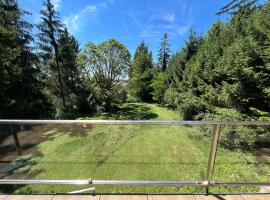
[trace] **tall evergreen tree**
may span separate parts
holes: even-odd
[[[58,12],[55,9],[51,1],[52,0],[44,0],[44,9],[40,11],[41,17],[42,22],[36,26],[40,32],[38,35],[38,40],[39,38],[38,44],[41,51],[40,55],[45,66],[49,65],[50,69],[50,76],[57,76],[58,84],[59,92],[55,92],[55,94],[60,94],[61,103],[64,108],[66,107],[66,100],[63,81],[62,77],[61,66],[61,58],[59,54],[59,46],[58,42],[60,35],[63,30],[63,25],[60,21]]]
[[[166,82],[169,84],[174,84],[172,85],[179,84],[183,79],[183,73],[186,67],[186,65],[193,56],[197,51],[199,47],[201,42],[201,38],[197,35],[195,31],[191,30],[188,39],[185,43],[185,45],[180,51],[173,55],[168,67],[166,71]]]
[[[249,8],[255,5],[256,5],[259,0],[231,0],[231,1],[220,9],[219,12],[215,13],[218,15],[224,14],[225,13],[229,13],[234,14],[239,12],[243,12],[246,8]]]
[[[32,53],[32,49],[29,43],[33,42],[33,38],[30,33],[33,26],[21,18],[23,15],[28,13],[19,9],[18,5],[16,0],[0,0],[0,52],[1,50],[0,59],[0,118],[30,118],[49,117],[47,114],[49,110],[46,99],[41,92],[42,86],[37,77],[39,72],[38,68],[36,66],[37,57]]]
[[[160,69],[164,72],[167,68],[170,60],[170,53],[169,42],[169,38],[167,33],[165,33],[161,39],[161,45],[159,50],[158,61],[158,65]]]
[[[140,101],[144,101],[148,102],[152,101],[152,89],[151,84],[153,77],[153,66],[152,55],[149,51],[147,46],[143,40],[137,48],[135,52],[133,60],[131,66],[131,70],[129,80],[130,95],[136,100]]]
[[[269,73],[269,25],[268,20],[270,11],[269,2],[262,7],[254,8],[253,5],[248,5],[244,8],[246,12],[239,12],[233,13],[230,21],[226,23],[216,22],[203,39],[199,38],[192,32],[184,48],[174,56],[168,70],[166,70],[167,78],[170,86],[165,93],[169,94],[177,92],[177,95],[166,95],[171,97],[175,96],[175,100],[168,98],[171,102],[175,102],[185,119],[204,118],[211,116],[225,117],[227,112],[231,114],[237,120],[242,120],[250,117],[259,118],[268,113],[270,109],[269,104]]]
[[[77,41],[74,37],[69,34],[67,29],[66,26],[61,34],[58,42],[59,46],[59,56],[61,59],[61,70],[63,81],[63,86],[67,94],[68,93],[77,93],[80,86],[80,71],[78,66],[76,62],[77,60],[78,55],[80,51],[79,45]]]

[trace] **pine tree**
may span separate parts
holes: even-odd
[[[172,58],[166,71],[167,81],[165,81],[169,84],[174,84],[172,85],[179,84],[183,79],[183,73],[186,67],[186,65],[189,61],[196,53],[199,47],[201,42],[201,38],[197,36],[196,32],[192,30],[191,29],[188,39],[185,43],[185,45],[181,50],[181,51],[172,56]]]
[[[226,13],[229,13],[234,14],[239,12],[243,12],[246,8],[249,8],[253,6],[257,6],[256,5],[259,0],[231,0],[231,2],[222,7],[216,14],[219,15]]]
[[[61,70],[64,86],[65,91],[69,93],[75,93],[77,92],[80,85],[80,77],[79,79],[80,74],[77,63],[76,62],[78,55],[80,51],[79,45],[77,41],[74,37],[69,34],[67,29],[66,26],[61,34],[58,42],[59,46],[59,56],[61,59]]]
[[[131,65],[131,69],[129,83],[130,93],[133,98],[138,101],[144,101],[148,102],[152,101],[152,89],[151,84],[153,77],[153,66],[152,55],[149,51],[144,41],[140,43],[135,52],[133,60]]]
[[[56,11],[51,1],[52,0],[45,0],[44,3],[44,9],[40,11],[42,22],[36,26],[40,32],[38,35],[39,42],[38,43],[39,47],[41,51],[40,56],[42,57],[43,65],[45,65],[49,64],[50,66],[50,73],[53,77],[56,71],[58,83],[60,91],[60,98],[62,102],[63,107],[65,108],[66,106],[66,99],[65,95],[61,69],[61,58],[59,55],[59,47],[58,40],[62,31],[63,27],[63,25],[60,21],[58,12],[56,12]],[[57,91],[56,94],[58,93]]]
[[[169,34],[165,33],[162,38],[161,41],[161,46],[159,50],[158,61],[158,65],[160,69],[164,72],[167,68],[170,60],[170,55],[169,40],[168,35]]]
[[[39,71],[36,66],[37,62],[37,57],[32,51],[31,42],[33,42],[33,38],[30,32],[32,28],[31,24],[22,19],[23,15],[28,14],[28,12],[20,10],[16,0],[0,0],[0,49],[1,53],[0,60],[0,73],[1,77],[0,82],[0,118],[31,118],[48,117],[49,106],[44,96],[41,92],[42,86],[38,78]]]

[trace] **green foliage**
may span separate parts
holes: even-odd
[[[84,52],[80,54],[79,44],[63,25],[53,5],[51,0],[44,0],[44,7],[40,12],[42,21],[37,25],[39,32],[36,42],[30,34],[32,25],[23,20],[22,16],[28,13],[19,9],[16,1],[1,0],[0,5],[0,49],[1,53],[0,60],[0,118],[39,118],[72,118],[81,114],[92,113],[98,110],[112,111],[113,107],[126,101],[140,101],[148,102],[155,101],[161,104],[174,108],[183,113],[184,119],[204,119],[208,118],[236,120],[269,120],[270,104],[270,33],[269,28],[270,4],[259,5],[256,0],[234,0],[222,8],[220,12],[231,12],[231,16],[227,22],[216,21],[207,33],[201,37],[192,30],[183,48],[171,56],[170,55],[168,34],[165,33],[161,40],[158,62],[154,65],[152,55],[145,43],[141,41],[130,64],[130,55],[126,47],[113,38],[98,45],[91,43],[87,44]],[[39,50],[37,56],[31,47],[32,43],[37,44]],[[129,76],[128,87],[126,83],[127,76]]]
[[[179,101],[177,103],[182,114],[184,119],[186,120],[190,120],[194,119],[194,116],[205,110],[205,105],[203,101],[199,98],[194,95],[195,94],[189,93],[180,93],[178,99],[179,97]],[[180,101],[182,102],[179,102]]]
[[[159,51],[158,60],[158,64],[159,70],[160,68],[163,72],[167,69],[170,59],[170,54],[169,41],[169,37],[167,33],[165,33],[161,39],[161,45]]]
[[[235,13],[242,12],[247,8],[252,7],[250,6],[257,5],[255,4],[259,1],[257,0],[231,0],[231,2],[221,8],[220,10],[217,14],[219,15],[230,12],[231,13]]]
[[[158,72],[154,77],[150,86],[153,88],[153,93],[152,91],[153,99],[153,100],[159,103],[163,103],[164,101],[164,95],[166,88],[165,81],[165,77],[163,73],[162,72]]]
[[[216,22],[208,32],[202,39],[198,37],[192,31],[184,48],[173,56],[172,60],[166,72],[167,84],[170,84],[176,90],[175,100],[170,100],[170,102],[176,102],[177,106],[187,119],[194,119],[196,116],[201,119],[206,116],[207,113],[215,115],[218,108],[233,109],[243,117],[242,120],[247,120],[249,115],[252,119],[260,116],[254,116],[250,109],[252,107],[260,110],[266,112],[270,111],[269,85],[270,81],[269,60],[269,31],[266,24],[265,18],[269,17],[270,9],[269,3],[265,5],[259,8],[255,8],[251,5],[240,9],[245,9],[245,12],[237,12],[232,15],[231,20],[227,23]]]
[[[38,79],[40,72],[38,68],[36,68],[37,60],[36,55],[32,52],[31,43],[33,42],[33,38],[31,34],[32,25],[21,18],[28,13],[19,9],[16,1],[10,0],[12,1],[0,1],[0,53],[1,51],[0,62],[0,118],[39,118],[50,117],[50,106],[45,97],[41,92],[42,84]]]
[[[44,0],[43,4],[44,6],[43,10],[40,11],[41,18],[41,22],[37,26],[40,32],[38,34],[38,42],[37,42],[39,50],[39,55],[41,59],[43,70],[49,72],[46,74],[49,84],[50,84],[49,88],[51,88],[54,95],[59,98],[58,101],[60,101],[60,106],[55,109],[66,109],[66,98],[61,68],[61,58],[59,54],[59,43],[58,41],[64,25],[60,22],[59,13],[55,10],[54,6],[50,0]]]
[[[175,88],[171,86],[169,86],[169,88],[165,90],[164,99],[165,106],[166,104],[167,106],[175,109],[177,106],[176,97],[178,94]]]
[[[231,127],[223,129],[222,130],[220,134],[220,145],[222,145],[224,147],[231,149],[239,148],[244,149],[249,149],[255,146],[256,139],[258,134],[254,129],[248,127],[242,126],[239,126],[235,127]]]
[[[148,48],[144,42],[142,42],[137,48],[132,62],[129,74],[129,90],[131,98],[132,99],[136,101],[151,102],[152,100],[152,93],[153,89],[151,85],[151,84],[153,77],[154,72],[153,65],[152,56],[150,52],[149,54]]]
[[[255,6],[251,1],[232,1],[234,2],[224,9],[233,9],[234,11],[229,21],[225,23],[219,22],[214,23],[212,27],[204,37],[198,37],[192,31],[184,47],[173,56],[168,68],[165,72],[166,82],[169,87],[166,91],[164,97],[165,101],[170,105],[175,105],[183,115],[183,119],[204,119],[237,121],[254,120],[269,120],[270,105],[269,86],[270,81],[269,60],[270,51],[269,50],[270,39],[269,28],[269,22],[265,20],[270,17],[270,5],[267,3],[260,7]],[[251,127],[240,127],[228,127],[222,131],[220,141],[221,145],[227,148],[242,148],[249,149],[254,147],[258,139],[265,137],[266,130],[255,130]],[[202,128],[197,131],[197,135],[206,136],[210,134],[209,128]]]
[[[258,139],[263,140],[263,138],[267,138],[268,132],[269,131],[267,127],[253,126],[232,126],[234,125],[229,126],[225,125],[226,126],[221,126],[221,130],[220,135],[219,144],[223,147],[230,149],[238,149],[251,150],[257,146]],[[236,109],[220,108],[216,108],[213,113],[202,113],[196,116],[197,119],[202,119],[220,121],[224,120],[227,121],[236,121],[253,120],[249,116],[239,113]],[[197,138],[210,137],[211,135],[212,127],[198,127],[191,137]],[[252,109],[254,113],[256,111]]]
[[[201,38],[197,36],[195,32],[191,30],[189,37],[184,47],[180,51],[173,55],[168,67],[166,71],[166,82],[169,84],[177,85],[178,87],[182,87],[180,85],[184,78],[184,71],[186,68],[189,61],[197,51],[199,47],[201,42]]]
[[[124,93],[119,90],[123,85],[123,81],[127,74],[129,69],[130,63],[130,54],[127,48],[119,42],[114,39],[111,39],[98,45],[92,43],[88,43],[85,48],[81,55],[81,58],[84,70],[86,71],[88,77],[93,77],[95,83],[97,87],[97,94],[102,106],[104,107],[106,111],[112,111],[115,104],[122,100],[122,101],[126,98]],[[123,97],[119,99],[119,91]]]
[[[247,116],[240,113],[235,109],[225,108],[217,108],[219,107],[215,108],[214,112],[210,113],[208,113],[204,114],[203,118],[206,119],[210,120],[223,121],[221,120],[230,121],[243,121],[248,118],[247,117]]]

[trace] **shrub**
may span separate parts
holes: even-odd
[[[232,127],[225,128],[227,127],[223,127],[220,133],[220,145],[229,149],[233,149],[237,148],[244,149],[250,149],[254,147],[255,145],[256,140],[257,136],[256,130],[252,128],[244,126],[232,126]]]
[[[176,89],[174,87],[170,86],[165,92],[164,97],[165,104],[169,107],[174,108],[174,110],[177,106],[176,101],[176,96],[178,95]]]
[[[190,93],[181,93],[183,94],[179,95],[179,102],[176,103],[178,104],[180,110],[183,115],[183,119],[187,120],[191,120],[195,118],[199,113],[204,112],[205,108],[205,105],[203,101],[199,98]]]
[[[160,73],[157,73],[154,77],[150,86],[153,88],[152,94],[153,100],[159,103],[164,103],[164,93],[166,89],[165,81],[165,77],[163,73],[162,72],[158,72]]]
[[[255,126],[235,126],[237,125],[229,126],[226,125],[221,127],[220,134],[219,144],[223,147],[230,149],[242,149],[249,150],[253,148],[256,144],[257,138],[262,136],[266,134],[266,129],[259,129]],[[252,119],[240,113],[234,109],[222,108],[216,108],[214,113],[200,114],[195,117],[200,118],[207,120],[212,120],[219,121],[223,120],[234,121],[238,121],[250,120]],[[198,138],[200,139],[204,137],[211,137],[212,127],[210,126],[201,126],[194,129],[194,131],[191,135],[191,137]]]

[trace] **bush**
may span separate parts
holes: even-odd
[[[220,145],[226,148],[231,149],[239,148],[240,149],[250,149],[254,147],[256,142],[257,134],[256,130],[249,127],[243,126],[233,126],[231,127],[223,127],[220,133]]]
[[[178,104],[180,110],[183,115],[183,119],[186,120],[191,120],[195,118],[197,114],[204,112],[205,108],[205,106],[202,100],[199,98],[190,93],[181,93],[183,94],[179,95],[179,102],[176,103]]]
[[[165,103],[164,102],[164,93],[166,89],[165,81],[165,77],[163,73],[162,72],[158,72],[160,73],[157,73],[154,77],[150,86],[153,88],[152,94],[153,100],[161,104]]]
[[[242,149],[249,150],[253,148],[256,144],[257,138],[264,136],[267,130],[262,128],[260,129],[255,126],[228,126],[226,125],[221,127],[220,134],[219,144],[223,147],[230,149]],[[222,108],[215,108],[215,113],[200,114],[195,117],[200,118],[207,120],[212,120],[219,121],[223,120],[234,121],[239,121],[252,120],[249,117],[240,113],[234,109]],[[204,137],[211,137],[212,130],[212,126],[201,126],[196,128],[191,136],[192,137],[200,139]]]
[[[127,102],[127,93],[128,95],[127,88],[124,86],[120,85],[118,86],[113,90],[115,91],[114,94],[114,100],[116,104],[122,104]]]
[[[165,92],[164,97],[165,104],[169,107],[173,108],[174,110],[177,106],[176,101],[175,102],[176,98],[177,94],[178,96],[176,89],[174,87],[170,86]]]

